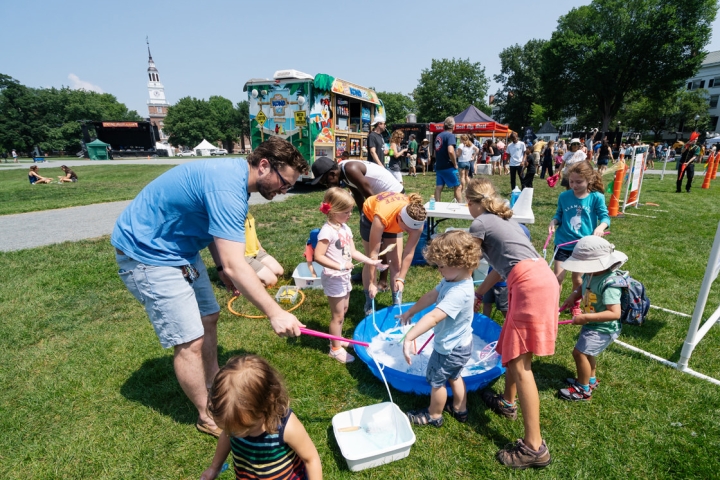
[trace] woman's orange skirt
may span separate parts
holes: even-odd
[[[528,352],[538,356],[554,355],[558,326],[559,287],[555,275],[543,259],[525,259],[515,265],[507,279],[508,291],[508,311],[498,341],[496,350],[501,356],[502,365],[506,366],[510,361]]]

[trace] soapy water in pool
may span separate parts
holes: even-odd
[[[424,377],[430,357],[433,351],[434,339],[430,340],[420,354],[411,356],[412,365],[408,365],[404,357],[401,339],[410,330],[411,326],[397,326],[380,333],[373,337],[367,352],[376,362],[400,372]],[[489,344],[473,333],[473,347],[471,357],[460,375],[464,377],[480,374],[492,368],[497,364],[499,356],[494,349],[496,341]],[[419,337],[415,340],[418,351],[424,345],[433,333],[432,329]]]

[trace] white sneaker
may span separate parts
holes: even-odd
[[[330,349],[329,356],[340,362],[344,364],[353,362],[355,359],[355,357],[347,352],[343,347],[337,350]]]

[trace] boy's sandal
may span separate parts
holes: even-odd
[[[202,422],[199,419],[195,426],[198,431],[212,436],[218,439],[221,434],[223,430],[218,427],[212,427],[206,423]]]
[[[433,419],[430,415],[428,409],[419,410],[411,411],[407,412],[407,416],[411,423],[411,424],[416,425],[424,426],[429,425],[437,427],[441,427],[444,423],[443,416],[437,419]]]
[[[468,418],[468,409],[462,412],[458,412],[454,410],[451,399],[448,400],[444,408],[444,411],[449,413],[454,418],[459,422],[463,423],[467,422]]]

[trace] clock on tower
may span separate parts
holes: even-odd
[[[148,103],[148,111],[151,122],[157,126],[160,137],[158,140],[165,143],[168,139],[162,128],[164,119],[169,105],[166,100],[163,85],[160,81],[159,74],[151,55],[148,42],[148,81],[147,85],[149,97]]]

